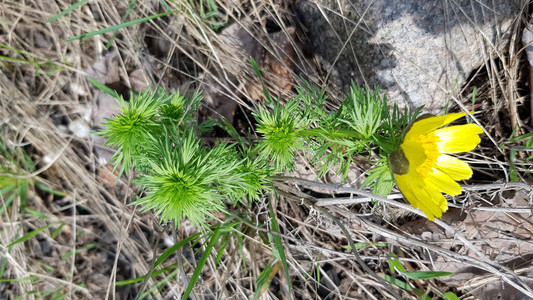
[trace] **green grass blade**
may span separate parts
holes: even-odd
[[[38,211],[27,208],[23,211],[40,219],[47,220],[49,219],[49,217],[42,213]]]
[[[411,291],[412,289],[410,285],[402,280],[398,279],[386,274],[383,274],[383,279],[390,283],[397,286],[406,291]]]
[[[270,275],[273,269],[272,264],[268,264],[263,270],[258,277],[256,281],[257,285],[257,288],[254,295],[254,300],[257,300],[258,298],[261,294],[262,290],[267,289],[271,281],[270,280]]]
[[[115,98],[118,98],[119,96],[119,95],[116,91],[111,89],[105,85],[99,82],[92,78],[89,78],[89,81],[99,89],[106,93],[107,94]]]
[[[190,236],[176,243],[171,247],[166,250],[156,261],[154,264],[154,269],[158,266],[165,260],[173,253],[191,241],[199,237],[201,233],[197,233],[195,234]]]
[[[418,299],[421,300],[432,300],[432,298],[427,295],[427,292],[417,289],[412,290],[414,291],[417,296],[419,296]]]
[[[36,185],[38,188],[45,192],[47,192],[53,195],[62,196],[67,196],[67,194],[63,192],[52,188],[43,183],[39,182],[37,182]]]
[[[166,10],[171,11],[171,7],[168,5],[167,1],[163,0],[160,0],[160,1],[165,8]]]
[[[125,22],[125,21],[133,9],[137,1],[138,0],[134,0],[129,3],[128,8],[125,13],[121,20],[121,22]],[[107,49],[109,49],[111,46],[118,33],[118,31],[117,30],[109,40],[105,47]]]
[[[146,275],[138,277],[122,281],[117,281],[115,284],[116,287],[140,282],[144,281],[147,277]],[[171,270],[176,270],[177,268],[177,264],[173,264],[171,265],[156,271],[152,272],[149,276],[150,278],[154,277]]]
[[[18,192],[20,200],[20,207],[21,211],[24,211],[26,209],[28,201],[29,182],[28,181],[23,179],[24,180],[19,180]]]
[[[222,235],[221,240],[222,242],[217,253],[215,264],[218,266],[223,256],[224,251],[228,244],[232,236],[232,234],[231,232],[227,232]]]
[[[213,233],[211,238],[196,267],[190,279],[189,283],[185,292],[182,298],[184,300],[188,299],[189,296],[198,279],[203,268],[207,260],[218,240],[221,234],[220,227],[213,232]]]
[[[33,65],[35,64],[31,62],[26,60],[4,56],[0,55],[0,60],[2,60],[6,61],[22,63],[27,64]]]
[[[3,179],[8,178],[6,175],[6,177],[0,176],[0,194],[4,196],[8,194],[8,193],[12,191],[16,188],[16,184],[14,180],[12,181],[8,181]],[[1,172],[3,170],[1,169],[0,169]]]
[[[8,282],[13,283],[17,282],[30,281],[34,281],[39,279],[39,277],[35,275],[33,275],[26,277],[22,278],[8,279],[0,279],[0,282]]]
[[[15,193],[10,193],[4,201],[4,202],[2,206],[0,206],[0,214],[3,214],[6,208],[9,208],[13,202],[14,199],[16,195]],[[8,188],[4,189],[9,191],[14,189],[14,187],[10,188]],[[3,191],[0,191],[0,195],[4,195]]]
[[[527,133],[523,135],[522,135],[512,138],[509,139],[509,142],[514,143],[527,139],[533,137],[533,132],[529,132],[531,133]]]
[[[291,299],[292,292],[291,289],[291,285],[290,281],[289,270],[283,245],[281,240],[279,227],[274,211],[273,205],[271,200],[269,206],[271,221],[272,231],[279,234],[271,234],[272,240],[274,241],[275,247],[274,249],[277,253],[282,264],[285,274],[287,282],[289,294],[289,299]]]
[[[66,224],[67,223],[61,223],[59,227],[58,225],[58,228],[54,230],[51,236],[54,239],[59,235]]]
[[[77,255],[81,253],[86,250],[90,249],[95,248],[100,245],[94,243],[88,243],[82,247],[74,249],[71,249],[65,253],[62,257],[63,258],[67,258],[72,256],[73,255]]]
[[[253,68],[261,83],[266,100],[267,98],[267,103],[274,103],[272,98],[268,91],[268,90],[262,79],[260,70],[258,66],[254,59],[250,56],[250,60]]]
[[[4,257],[0,259],[0,278],[3,278],[4,277],[4,273],[6,269],[7,263],[8,262],[6,257]]]
[[[74,4],[65,10],[64,10],[57,15],[47,20],[46,19],[46,23],[49,23],[54,21],[62,17],[71,12],[75,9],[89,1],[87,0],[82,0]]]
[[[430,271],[416,271],[414,272],[399,272],[403,275],[410,279],[415,279],[419,280],[432,279],[440,277],[449,276],[453,275],[455,274],[450,272]]]
[[[154,19],[169,15],[173,13],[173,11],[171,11],[149,16],[142,18],[130,21],[109,27],[79,35],[72,37],[66,39],[66,42],[70,42],[76,40],[90,37],[106,33],[122,29],[123,28],[138,24]]]
[[[446,293],[441,297],[445,300],[459,300],[459,297],[452,292],[447,292],[449,293]]]
[[[403,266],[399,260],[397,259],[390,259],[389,261],[389,265],[391,273],[393,273],[397,271],[403,274],[404,273],[406,272]],[[395,257],[395,256],[392,252],[390,256]]]
[[[32,231],[24,235],[20,238],[14,241],[7,246],[7,248],[11,248],[13,246],[17,244],[25,241],[34,237],[41,232],[47,229],[52,225],[50,224],[48,225],[47,225]]]
[[[173,272],[166,276],[161,280],[158,280],[155,285],[150,288],[139,295],[138,299],[149,299],[149,297],[148,296],[154,291],[162,286],[165,286],[168,282],[171,279],[177,275],[179,271],[179,268],[175,268]]]

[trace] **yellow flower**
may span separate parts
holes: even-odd
[[[461,194],[462,188],[456,181],[472,178],[472,170],[467,163],[447,154],[465,152],[474,149],[480,142],[479,134],[484,132],[478,125],[474,124],[459,125],[441,128],[453,121],[466,115],[466,113],[454,113],[442,116],[430,116],[417,119],[408,130],[400,147],[390,155],[389,159],[398,187],[406,199],[416,208],[420,208],[431,221],[436,217],[441,218],[443,212],[447,211],[448,207],[447,202],[441,192],[454,196]]]

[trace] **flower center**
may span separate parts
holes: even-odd
[[[422,164],[417,167],[417,171],[422,177],[426,177],[432,170],[436,166],[438,158],[440,154],[437,143],[439,142],[439,137],[434,134],[435,133],[431,133],[427,135],[421,135],[416,138],[416,142],[420,144],[424,150],[426,158]]]

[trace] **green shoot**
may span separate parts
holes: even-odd
[[[203,268],[206,262],[214,247],[218,241],[221,234],[221,228],[217,228],[213,233],[208,244],[196,266],[185,292],[182,297],[182,299],[186,300],[189,296],[200,275]]]
[[[32,231],[29,232],[25,234],[21,237],[13,241],[8,245],[7,244],[7,248],[10,248],[17,244],[21,243],[30,239],[34,237],[40,233],[41,232],[48,229],[51,225],[52,224],[49,224]]]
[[[215,0],[205,0],[195,1],[189,0],[189,4],[198,12],[203,22],[207,24],[216,32],[220,31],[223,28],[228,25],[228,18],[223,16],[219,11]]]
[[[402,264],[401,264],[400,260],[396,259],[394,254],[390,253],[393,258],[389,259],[389,267],[391,273],[397,273],[401,275],[406,279],[417,280],[423,280],[434,279],[439,277],[448,276],[454,275],[455,274],[450,272],[432,271],[418,271],[410,272],[406,271]],[[383,278],[388,282],[397,286],[406,291],[412,292],[416,294],[420,299],[429,299],[433,299],[427,295],[427,291],[425,292],[413,287],[409,282],[401,279],[396,278],[386,274],[383,274]],[[456,295],[450,292],[443,294],[439,291],[435,291],[444,299],[455,299],[458,297]]]
[[[132,165],[134,156],[139,154],[141,149],[139,144],[144,138],[146,134],[155,133],[156,128],[155,117],[158,112],[157,107],[157,102],[162,99],[153,94],[148,93],[144,93],[137,97],[132,98],[129,104],[125,102],[123,98],[119,97],[121,108],[121,113],[113,119],[109,119],[107,123],[102,124],[108,127],[100,133],[101,135],[109,138],[107,144],[112,147],[117,147],[118,149],[112,159],[116,163],[115,168],[119,165],[122,165],[121,174],[124,170],[128,171]]]
[[[214,213],[225,211],[224,201],[229,200],[235,203],[243,202],[247,199],[258,200],[264,192],[270,190],[272,169],[267,165],[267,158],[257,154],[258,150],[242,144],[219,143],[213,146],[204,144],[199,134],[211,128],[213,122],[196,123],[194,115],[200,106],[201,94],[197,93],[187,97],[177,92],[170,95],[161,90],[148,91],[133,95],[129,102],[119,97],[121,111],[105,123],[106,128],[98,133],[108,138],[107,145],[118,148],[112,159],[116,168],[120,167],[119,174],[128,173],[135,168],[137,175],[135,181],[144,187],[146,191],[144,196],[136,200],[133,204],[142,205],[142,210],[154,210],[161,218],[162,222],[173,221],[176,227],[182,218],[189,219],[196,227],[207,227],[207,221]],[[227,123],[223,128],[230,128]]]
[[[82,0],[75,3],[68,8],[60,12],[60,13],[53,17],[45,21],[48,23],[55,21],[64,16],[68,14],[77,8],[83,5],[89,1],[87,0]]]
[[[276,170],[280,170],[293,167],[294,159],[297,151],[305,149],[305,145],[302,138],[303,131],[308,125],[307,120],[303,117],[299,107],[299,102],[292,99],[284,105],[274,103],[273,111],[260,108],[255,115],[258,122],[257,132],[263,135],[263,139],[258,143],[259,159],[266,161],[271,160],[273,166]]]
[[[289,299],[291,299],[292,292],[291,291],[291,282],[289,272],[289,270],[284,248],[281,240],[279,227],[277,221],[272,202],[270,202],[269,208],[271,220],[272,229],[271,229],[274,234],[268,233],[270,240],[274,242],[272,246],[272,250],[276,259],[280,261],[282,265],[284,270],[288,288]]]
[[[175,12],[171,11],[168,11],[170,12],[166,12],[130,21],[116,25],[83,34],[71,37],[66,39],[66,42],[69,42],[98,35],[103,34],[110,32],[119,30],[123,28],[142,23],[155,19],[169,15]]]
[[[254,300],[258,299],[264,292],[269,286],[272,280],[274,273],[275,275],[278,269],[279,269],[280,263],[279,261],[268,264],[265,267],[256,280],[257,288],[254,295]]]

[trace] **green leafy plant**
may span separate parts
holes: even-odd
[[[523,171],[523,175],[530,177],[532,173],[528,170],[527,166],[533,158],[533,155],[524,153],[531,153],[533,149],[533,133],[528,133],[515,137],[514,138],[515,133],[513,132],[508,140],[499,146],[503,149],[509,149],[509,169],[510,173],[509,176],[512,181],[520,181],[518,170]],[[524,155],[520,157],[519,153]]]
[[[218,32],[228,24],[228,17],[221,13],[218,8],[215,0],[205,0],[195,1],[189,0],[188,3],[196,12],[200,17],[204,23],[210,26],[214,31]]]
[[[294,167],[295,156],[300,152],[304,153],[317,168],[321,176],[334,169],[345,180],[355,159],[364,160],[374,166],[363,184],[372,188],[375,194],[387,196],[395,185],[387,157],[401,144],[403,132],[420,111],[400,110],[396,105],[390,110],[386,98],[381,96],[377,90],[363,89],[353,85],[349,94],[337,111],[328,111],[324,104],[327,97],[324,90],[306,83],[297,89],[297,95],[285,102],[272,99],[265,87],[266,107],[258,107],[254,114],[260,139],[254,141],[249,137],[241,137],[226,121],[197,123],[194,115],[199,107],[202,98],[200,92],[186,97],[177,92],[169,94],[160,89],[148,90],[135,95],[127,102],[119,96],[120,112],[105,123],[106,128],[99,133],[108,139],[107,144],[118,149],[112,159],[116,168],[120,166],[120,174],[136,169],[137,173],[136,182],[145,188],[145,194],[133,203],[143,205],[143,210],[152,210],[161,217],[161,221],[174,221],[176,227],[182,218],[187,218],[197,226],[206,227],[207,221],[213,213],[226,211],[225,201],[235,204],[248,200],[258,200],[264,192],[271,189],[271,177],[289,171]],[[229,142],[208,143],[203,140],[201,134],[212,129],[215,124],[224,129],[235,139]],[[104,90],[104,86],[92,81]],[[260,74],[258,68],[254,65],[256,72]],[[106,91],[115,96],[112,91]]]
[[[168,274],[154,286],[147,290],[141,289],[140,298],[144,298],[150,295],[155,288],[162,282],[166,282],[171,278],[176,276],[179,269],[177,263],[172,264],[164,267],[160,267],[170,256],[190,243],[197,244],[201,246],[203,252],[196,266],[184,293],[181,299],[188,299],[196,283],[199,279],[202,271],[210,255],[216,254],[216,264],[220,262],[225,248],[233,235],[242,230],[242,228],[238,228],[243,224],[230,218],[226,222],[211,226],[209,231],[203,234],[199,233],[194,234],[176,243],[165,251],[154,263],[152,270],[146,275],[123,281],[116,282],[116,286],[122,286],[130,284],[142,282],[146,283],[149,278],[153,278],[160,275]],[[203,239],[206,243],[201,243]]]
[[[26,209],[28,200],[28,194],[33,186],[38,180],[38,176],[32,176],[31,173],[35,171],[35,165],[30,156],[21,146],[11,146],[12,142],[5,138],[3,131],[0,135],[0,196],[2,199],[3,203],[0,207],[0,214],[3,214],[6,208],[10,207],[17,197],[20,201],[20,211],[24,211]]]
[[[3,223],[12,225],[2,228],[3,239],[0,243],[0,247],[4,253],[0,259],[0,283],[13,287],[20,285],[21,289],[17,299],[22,299],[38,297],[47,297],[51,299],[60,299],[67,296],[63,285],[49,289],[25,290],[22,286],[36,286],[48,279],[38,273],[18,278],[12,270],[12,261],[18,261],[17,253],[24,248],[25,243],[36,241],[39,235],[47,235],[54,238],[60,233],[64,224],[53,221],[43,213],[29,208],[32,206],[31,199],[38,187],[41,191],[59,193],[46,185],[41,177],[37,175],[36,165],[27,151],[27,143],[15,144],[12,140],[13,132],[6,126],[0,125],[0,211]],[[45,264],[37,259],[33,261],[47,271],[53,272],[54,268]],[[42,224],[34,227],[26,225],[34,220],[43,221],[35,224]],[[56,229],[50,234],[52,228]]]
[[[176,227],[182,217],[191,220],[194,225],[205,227],[208,216],[219,211],[224,211],[223,200],[229,200],[235,203],[247,198],[258,199],[260,193],[267,188],[269,174],[267,169],[261,167],[260,162],[250,159],[250,150],[236,144],[220,143],[209,145],[201,140],[200,133],[212,127],[213,122],[196,123],[193,117],[202,98],[199,93],[186,98],[178,93],[170,95],[161,90],[147,91],[135,95],[127,102],[120,98],[121,112],[105,122],[106,128],[99,133],[108,138],[107,144],[118,149],[112,159],[117,167],[120,166],[120,173],[129,173],[133,167],[138,171],[136,182],[145,188],[146,194],[133,203],[143,205],[144,210],[152,209],[161,217],[162,221],[175,221]]]

